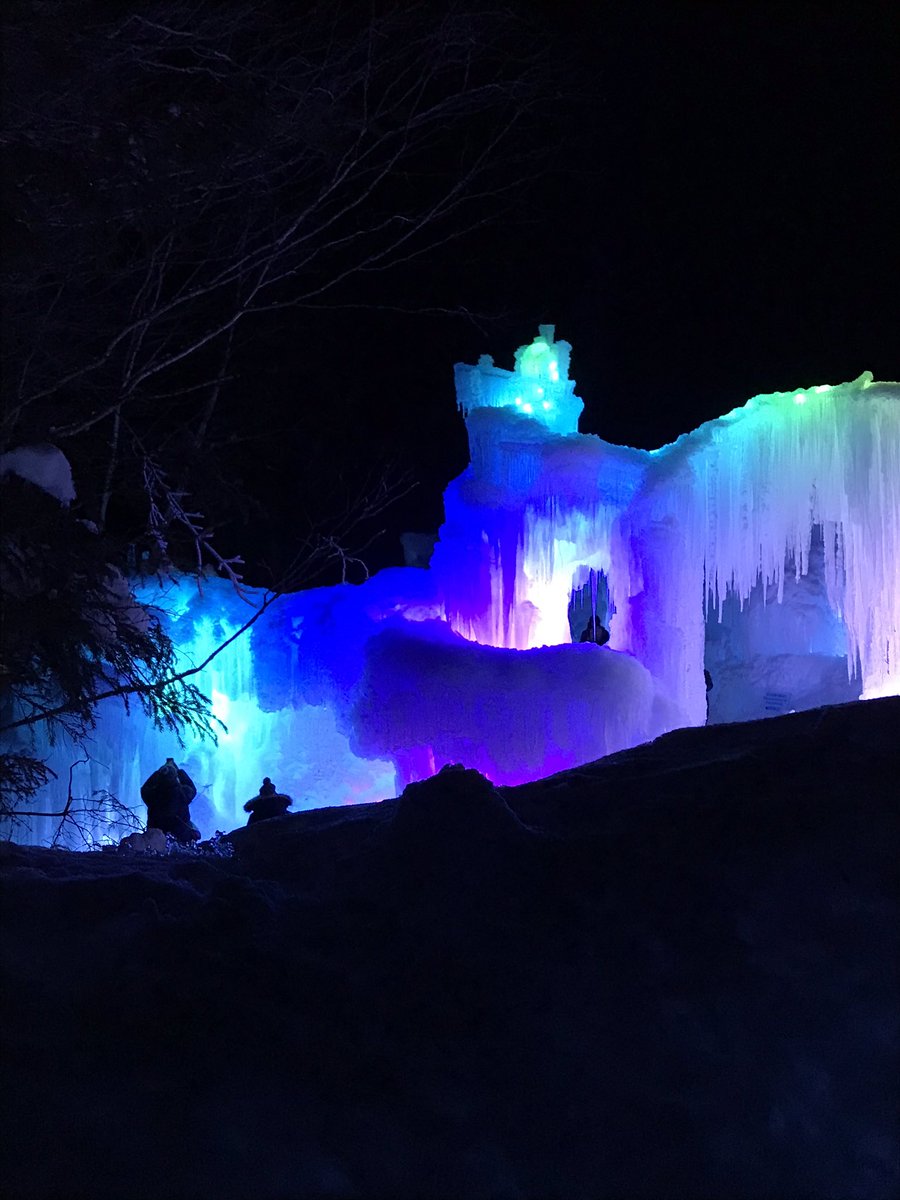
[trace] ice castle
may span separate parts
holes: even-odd
[[[102,788],[139,807],[139,783],[170,754],[176,754],[201,788],[193,813],[204,834],[243,822],[242,806],[268,774],[304,808],[379,800],[455,761],[478,769],[500,785],[524,782],[640,743],[683,725],[738,719],[900,692],[900,384],[874,382],[869,372],[852,382],[760,396],[654,452],[616,446],[576,429],[583,406],[568,375],[571,347],[543,325],[533,342],[517,350],[512,371],[496,366],[489,356],[455,369],[457,397],[468,431],[471,465],[445,490],[445,519],[429,566],[386,569],[367,581],[283,596],[205,668],[198,679],[226,728],[217,745],[191,740],[180,751],[137,713],[107,701],[89,749],[91,761],[75,767],[72,786],[82,794]],[[237,594],[225,580],[181,580],[140,595],[164,611],[186,665],[198,663],[251,616],[262,594]],[[61,781],[80,754],[61,744],[50,755]],[[582,629],[598,619],[610,630],[606,646],[579,641]]]

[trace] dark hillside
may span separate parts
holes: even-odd
[[[900,699],[888,699],[738,725],[686,730],[574,772],[499,793],[473,772],[447,772],[383,805],[302,813],[234,833],[232,859],[70,853],[9,846],[3,848],[3,1193],[16,1198],[449,1197],[889,1200],[899,1194],[900,887],[897,875]]]

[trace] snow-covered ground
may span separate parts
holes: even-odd
[[[806,712],[747,724],[680,730],[643,747],[540,782],[497,792],[474,772],[448,771],[382,804],[303,812],[234,833],[232,858],[65,852],[3,844],[3,1195],[28,1198],[429,1197],[482,1198],[889,1200],[899,1194],[900,1067],[899,698]]]

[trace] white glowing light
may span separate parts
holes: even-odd
[[[545,390],[541,387],[537,387],[536,390],[536,394],[539,396],[543,396]]]
[[[801,405],[805,403],[807,398],[805,394],[799,393],[794,397],[794,401],[796,405]]]
[[[897,695],[900,695],[900,672],[895,674],[886,676],[883,681],[868,688],[863,691],[860,699],[865,700],[869,700]]]
[[[550,401],[544,400],[542,406],[545,411],[550,409],[552,406]]]
[[[533,412],[533,407],[530,403],[526,403],[522,405],[523,411],[529,414]]]
[[[518,397],[515,397],[515,403],[518,407],[522,405],[522,399],[520,396],[516,396]]]

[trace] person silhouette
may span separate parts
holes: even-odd
[[[197,789],[187,772],[178,767],[174,759],[170,756],[163,765],[148,777],[141,787],[141,797],[147,808],[147,828],[158,829],[182,842],[188,843],[199,839],[201,835],[190,819],[190,805],[197,793]]]
[[[580,638],[580,643],[593,643],[599,646],[605,645],[610,640],[610,632],[597,620],[596,613],[594,613],[591,620],[586,627]]]
[[[292,798],[286,794],[279,793],[269,777],[264,777],[258,795],[244,805],[244,811],[250,813],[248,825],[283,815],[293,803]]]

